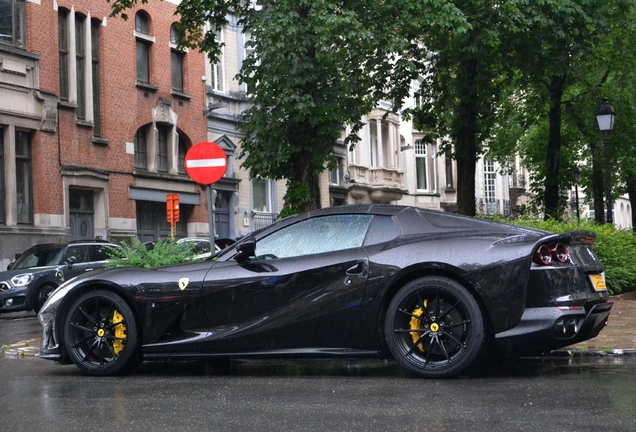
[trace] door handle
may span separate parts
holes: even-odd
[[[89,269],[85,269],[85,272],[91,271],[95,269],[92,268],[87,268]]]
[[[363,262],[358,262],[357,264],[347,269],[346,274],[349,275],[362,275],[365,271],[365,263]]]

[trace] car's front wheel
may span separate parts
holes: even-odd
[[[122,298],[113,292],[102,290],[95,290],[80,296],[71,307],[67,315],[64,327],[64,339],[66,350],[75,364],[86,374],[104,376],[120,374],[125,372],[136,365],[139,358],[139,340],[136,322],[132,310]]]
[[[407,284],[397,293],[388,307],[385,322],[385,334],[389,349],[398,363],[408,371],[422,377],[431,378],[446,378],[456,376],[475,365],[483,353],[486,341],[484,318],[478,303],[470,292],[459,283],[444,277],[422,277]]]

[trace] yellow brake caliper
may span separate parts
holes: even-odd
[[[413,316],[410,321],[410,329],[421,329],[421,321],[418,317],[423,314],[423,308],[418,308],[412,311]],[[422,333],[416,332],[410,332],[414,343],[416,343],[420,337],[421,337]],[[425,351],[422,342],[416,346],[423,352]],[[423,300],[423,304],[426,309],[427,306],[427,300]]]
[[[115,354],[118,355],[123,351],[124,347],[124,341],[126,338],[126,327],[123,323],[124,319],[123,315],[116,310],[114,310],[112,318],[112,322],[115,326],[114,329],[116,338],[113,342],[113,349]]]

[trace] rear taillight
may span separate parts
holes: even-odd
[[[551,252],[552,258],[562,263],[567,262],[569,258],[569,253],[566,247],[561,243],[558,243],[551,248]]]
[[[540,265],[550,265],[552,260],[552,254],[550,248],[546,245],[541,245],[536,252],[533,258],[534,262]]]
[[[569,253],[566,247],[562,243],[550,244],[552,245],[545,244],[541,245],[537,250],[533,258],[533,262],[539,265],[545,266],[550,265],[553,261],[561,263],[566,263],[569,259]]]

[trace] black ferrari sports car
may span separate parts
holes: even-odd
[[[595,234],[584,231],[557,234],[511,225],[416,208],[387,205],[353,205],[325,209],[283,219],[240,240],[206,261],[153,269],[124,268],[94,271],[66,282],[54,292],[38,314],[43,328],[40,358],[75,364],[87,375],[112,375],[131,370],[144,360],[204,360],[230,358],[315,357],[392,357],[405,369],[418,376],[433,378],[451,377],[477,368],[492,355],[509,358],[548,351],[595,337],[605,325],[612,305],[608,300],[603,267],[591,249]]]

